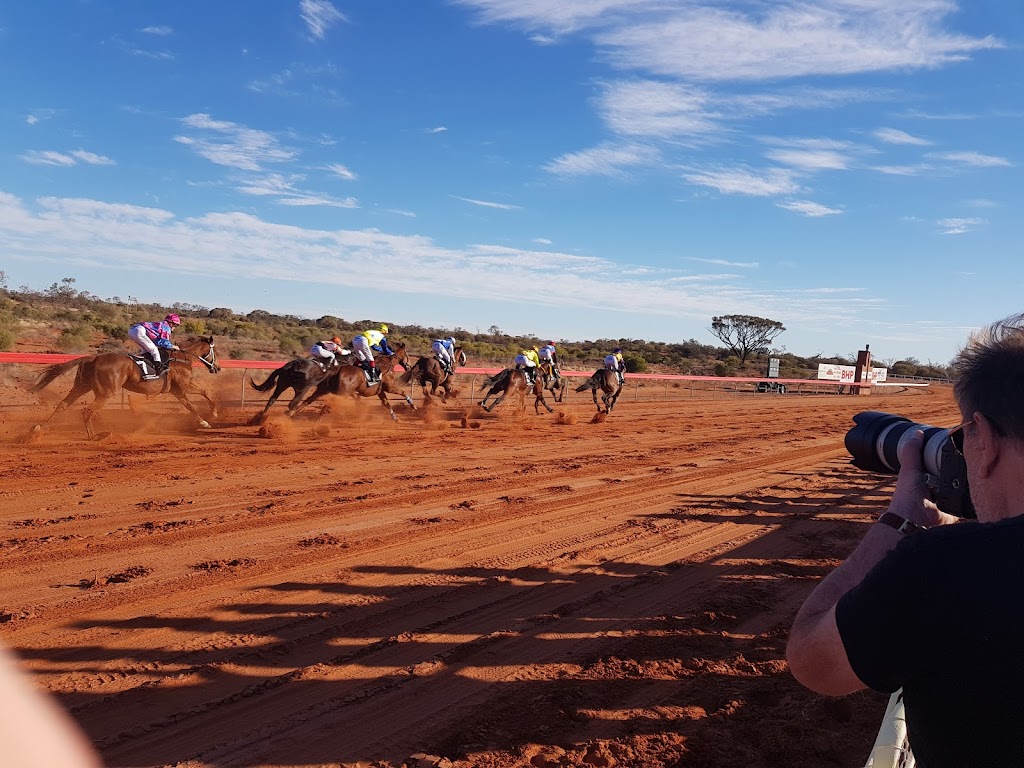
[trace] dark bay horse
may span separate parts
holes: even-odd
[[[543,377],[539,372],[535,373],[533,385],[529,385],[525,372],[520,369],[505,369],[485,381],[481,389],[490,387],[480,404],[489,413],[509,395],[515,395],[519,397],[521,410],[525,413],[526,405],[526,395],[532,392],[535,397],[535,411],[539,416],[539,405],[543,405],[550,414],[553,410],[544,399]],[[488,397],[500,394],[488,407],[486,404]]]
[[[605,412],[609,412],[614,406],[623,386],[619,382],[618,374],[614,371],[609,369],[598,369],[588,380],[576,388],[576,392],[582,392],[588,389],[592,391],[594,402],[598,412],[602,411],[597,399],[597,390],[602,389],[602,400],[605,406]]]
[[[249,384],[254,389],[263,393],[275,386],[274,391],[261,413],[254,416],[248,423],[252,425],[259,424],[265,420],[267,412],[287,389],[294,390],[294,396],[288,406],[287,414],[291,416],[314,388],[338,370],[338,365],[347,365],[348,356],[338,358],[340,362],[326,368],[313,358],[296,358],[275,369],[262,384],[256,384],[250,377]]]
[[[556,403],[562,403],[565,394],[568,387],[566,380],[563,376],[555,377],[553,373],[553,365],[549,362],[542,362],[540,366],[541,373],[543,374],[543,389],[551,393]]]
[[[380,373],[380,379],[373,383],[368,383],[363,369],[356,365],[342,365],[317,385],[313,394],[292,411],[292,415],[325,395],[364,397],[378,397],[393,419],[397,422],[397,417],[388,400],[388,394],[396,394],[402,397],[411,408],[416,409],[411,398],[400,390],[394,374],[395,366],[400,365],[408,372],[410,366],[407,352],[404,344],[396,344],[394,355],[379,355],[376,360]]]
[[[216,416],[216,405],[204,389],[193,381],[193,362],[202,362],[212,374],[221,370],[216,358],[213,336],[192,338],[179,343],[180,351],[172,351],[165,375],[155,379],[143,380],[139,367],[128,354],[113,352],[80,358],[47,367],[30,388],[32,392],[39,392],[64,373],[74,369],[76,373],[73,388],[45,421],[33,427],[32,435],[39,435],[52,420],[85,394],[91,391],[95,399],[84,411],[85,428],[90,438],[94,438],[93,421],[96,413],[101,410],[109,399],[122,389],[147,395],[172,394],[197,420],[200,427],[209,428],[210,424],[202,417],[186,396],[190,394],[202,396],[209,405],[212,418]]]
[[[458,392],[454,387],[454,372],[450,375],[435,357],[424,356],[419,358],[409,369],[398,378],[399,383],[405,385],[414,382],[421,386],[425,404],[430,404],[432,396],[436,396],[438,389],[442,389],[441,399],[444,404],[449,396]],[[454,362],[456,366],[465,366],[467,362],[467,357],[461,347],[456,346],[454,350]],[[427,384],[431,385],[431,390],[428,395]]]

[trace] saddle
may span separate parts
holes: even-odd
[[[129,355],[135,364],[139,366],[141,375],[143,381],[147,381],[162,378],[162,374],[157,374],[155,370],[153,362],[148,355],[138,355],[132,354]],[[165,371],[167,370],[165,366]]]

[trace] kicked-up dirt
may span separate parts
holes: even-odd
[[[455,408],[400,413],[394,424],[376,402],[336,403],[321,423],[276,415],[262,428],[244,425],[259,407],[223,409],[212,430],[198,432],[173,402],[103,412],[105,438],[85,440],[76,407],[34,443],[22,440],[48,406],[0,411],[0,639],[80,724],[109,766],[481,766],[485,768],[648,766],[861,766],[867,758],[886,700],[870,691],[836,701],[807,693],[789,675],[783,653],[789,626],[804,597],[855,545],[892,490],[892,480],[850,468],[842,440],[857,410],[887,410],[939,425],[960,421],[948,389],[934,388],[871,397],[754,395],[621,404],[601,422],[589,403],[557,407],[555,415],[521,416],[508,404],[489,414]]]

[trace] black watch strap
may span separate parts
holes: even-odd
[[[892,512],[887,511],[878,518],[877,522],[891,527],[903,534],[908,535],[919,531],[926,530],[926,528],[915,523]]]

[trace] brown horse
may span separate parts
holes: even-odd
[[[196,418],[200,427],[209,428],[209,424],[187,398],[188,394],[200,395],[208,402],[212,418],[216,416],[216,405],[203,388],[193,381],[193,363],[198,360],[204,364],[212,374],[221,371],[216,359],[213,336],[193,338],[180,343],[180,350],[172,352],[165,374],[157,379],[143,380],[141,370],[131,356],[119,352],[104,353],[50,366],[38,377],[31,387],[32,393],[40,391],[65,372],[75,369],[76,373],[73,388],[44,422],[33,427],[32,434],[38,436],[52,420],[88,392],[93,391],[94,400],[83,412],[86,430],[90,438],[94,438],[93,421],[96,413],[101,410],[109,399],[121,389],[148,395],[171,394]]]
[[[377,365],[380,372],[380,379],[372,383],[368,382],[364,370],[356,365],[343,365],[318,384],[313,394],[293,410],[292,415],[328,393],[339,396],[369,397],[376,396],[388,411],[392,419],[397,421],[397,417],[388,400],[388,394],[396,394],[404,398],[411,409],[416,409],[411,399],[399,389],[394,374],[395,366],[400,364],[406,372],[410,369],[409,358],[404,344],[396,344],[394,355],[382,355],[377,358]]]
[[[509,395],[519,395],[521,411],[526,412],[526,395],[531,392],[535,395],[535,411],[539,416],[539,405],[543,405],[550,414],[554,411],[546,402],[544,396],[543,378],[538,372],[534,375],[533,385],[529,383],[525,372],[520,369],[505,369],[485,381],[481,389],[490,388],[480,404],[489,413]],[[501,392],[499,397],[488,406],[486,404],[488,398]]]
[[[442,389],[441,401],[447,402],[448,397],[458,393],[454,386],[454,370],[450,375],[436,357],[420,357],[420,358],[404,373],[398,379],[399,383],[405,385],[414,382],[421,386],[425,404],[430,405],[432,396],[437,396],[438,388]],[[467,362],[467,357],[461,347],[456,346],[454,350],[454,360],[456,366],[465,366]],[[427,384],[431,385],[431,390],[428,395]]]
[[[603,368],[597,370],[588,380],[576,388],[576,392],[582,392],[588,389],[592,391],[594,402],[598,412],[602,411],[597,399],[597,390],[602,389],[602,400],[605,406],[605,412],[609,412],[614,406],[622,388],[618,375],[615,371]]]
[[[543,389],[551,393],[556,403],[562,403],[568,386],[565,378],[559,374],[558,378],[554,376],[554,366],[549,362],[542,362],[540,365],[540,370],[543,376]]]

